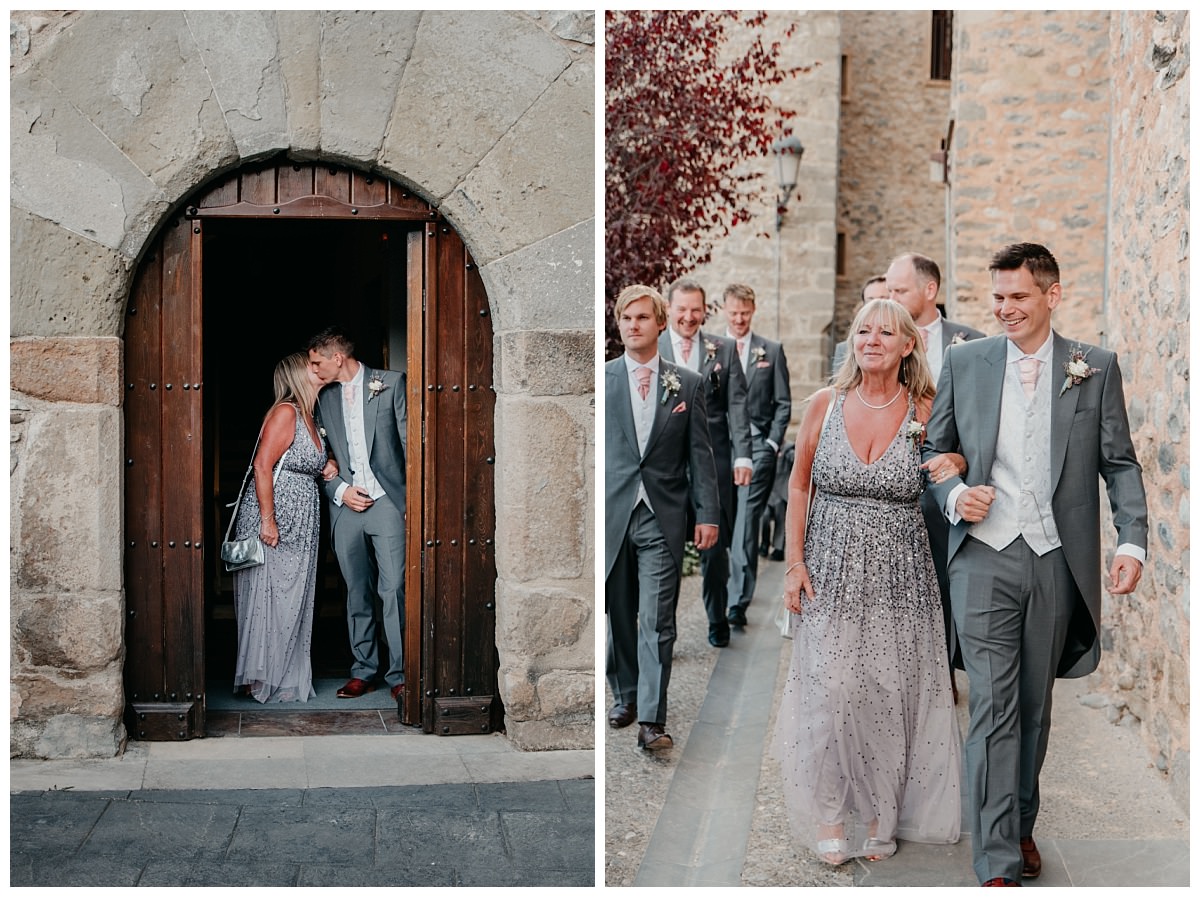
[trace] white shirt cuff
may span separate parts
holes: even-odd
[[[343,505],[342,498],[345,491],[349,488],[349,484],[345,483],[342,483],[337,490],[334,497],[335,504],[340,507]]]
[[[778,454],[779,450],[779,446],[775,442],[769,438],[767,438],[766,441],[771,447],[774,452]]]
[[[1147,558],[1146,550],[1139,546],[1132,543],[1122,543],[1116,548],[1115,555],[1123,555],[1132,557],[1144,566]]]
[[[960,483],[953,488],[946,501],[944,511],[948,520],[951,525],[956,525],[962,519],[956,510],[956,505],[957,497],[969,488],[966,484]]]
[[[734,469],[741,468],[753,469],[752,459],[748,458],[735,458],[733,465]]]

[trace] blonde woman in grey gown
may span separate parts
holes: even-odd
[[[850,351],[831,388],[816,393],[802,423],[789,487],[785,603],[791,614],[793,655],[780,706],[776,737],[789,815],[796,838],[832,865],[856,856],[878,861],[894,854],[897,839],[931,843],[955,843],[960,835],[960,738],[952,700],[940,597],[919,498],[923,483],[919,449],[935,392],[918,332],[904,307],[888,300],[872,300],[860,310],[850,332]],[[926,464],[930,477],[966,467],[961,455],[941,455]]]
[[[295,353],[278,362],[274,375],[275,401],[266,416],[253,463],[253,477],[248,484],[237,517],[236,538],[243,539],[257,533],[264,546],[265,564],[235,572],[235,601],[238,630],[238,648],[234,689],[261,702],[307,701],[313,695],[310,652],[315,594],[320,513],[319,479],[336,475],[336,464],[328,460],[323,439],[312,413],[320,385],[305,354]]]

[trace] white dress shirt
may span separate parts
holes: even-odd
[[[928,363],[935,385],[939,377],[945,348],[943,344],[942,334],[943,328],[940,314],[934,321],[927,325],[917,328],[925,333],[926,344],[925,348]]]
[[[627,369],[631,406],[633,413],[639,455],[644,456],[655,415],[658,388],[660,364],[660,356],[656,353],[652,359],[644,364],[635,361],[628,354],[624,355]],[[642,367],[650,368],[651,374],[648,393],[645,399],[641,398],[638,378],[635,371]],[[641,500],[652,512],[653,509],[639,474],[638,492],[635,499],[634,508]]]
[[[350,484],[344,483],[339,486],[335,495],[335,503],[341,507],[343,493],[351,485],[358,486],[375,500],[384,495],[385,491],[370,469],[365,433],[364,409],[368,395],[365,386],[365,365],[359,364],[358,370],[352,380],[342,383],[341,390],[342,407],[349,452],[348,465],[352,480]]]

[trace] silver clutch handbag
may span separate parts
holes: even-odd
[[[252,454],[252,460],[243,479],[237,500],[229,506],[233,507],[232,516],[221,547],[221,558],[224,563],[226,571],[232,573],[262,565],[265,561],[265,549],[258,535],[239,540],[230,539],[236,521],[247,482],[253,469],[253,459],[260,441],[256,440],[255,450]],[[282,455],[273,472],[273,486],[290,446]],[[262,434],[260,429],[259,440]]]

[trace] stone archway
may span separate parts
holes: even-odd
[[[244,162],[283,150],[295,158],[340,160],[417,189],[456,227],[476,259],[492,305],[495,332],[496,452],[496,502],[506,509],[497,526],[497,643],[508,736],[524,748],[590,747],[594,737],[593,483],[594,229],[592,161],[594,56],[590,16],[581,13],[83,12],[21,18],[30,48],[12,64],[11,357],[14,449],[11,462],[12,752],[24,756],[110,756],[121,747],[124,590],[121,571],[121,323],[136,260],[167,215],[193,188]]]

